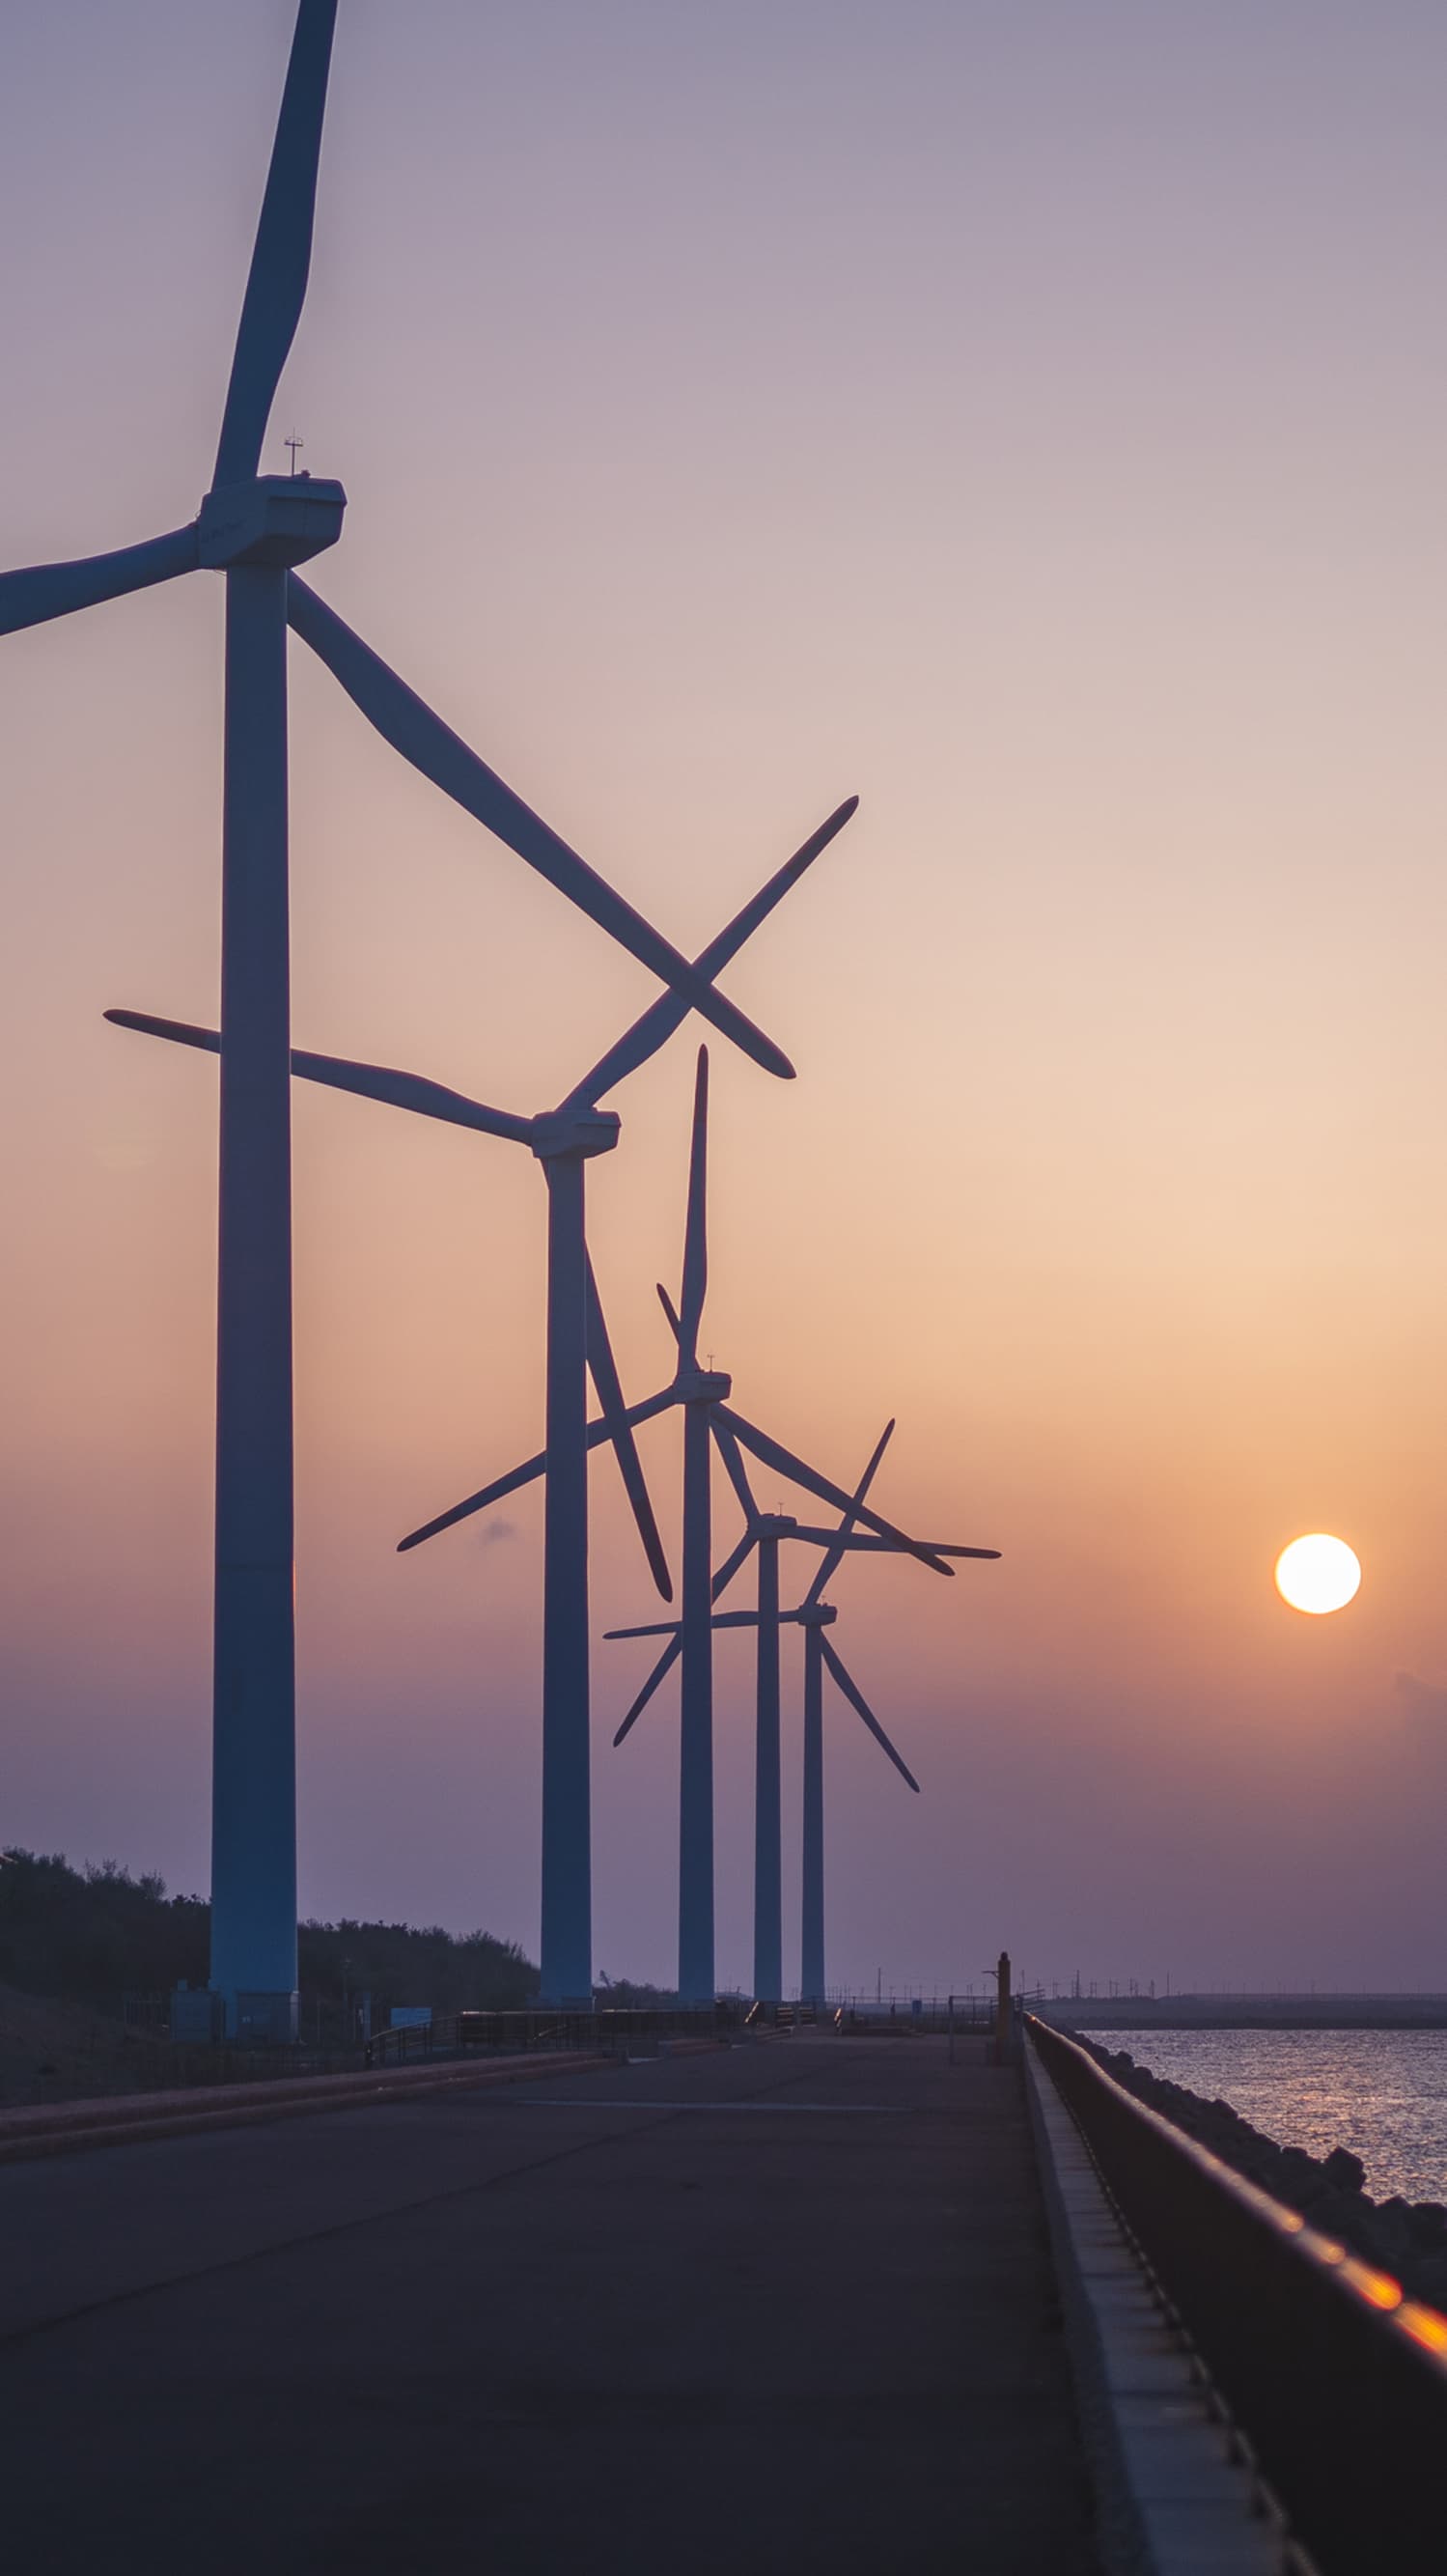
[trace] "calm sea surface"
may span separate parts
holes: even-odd
[[[1368,2191],[1378,2201],[1397,2193],[1409,2201],[1447,2201],[1447,2031],[1353,2031],[1287,2030],[1093,2031],[1083,2034],[1106,2048],[1127,2050],[1137,2063],[1210,2099],[1219,2097],[1281,2145],[1298,2146],[1319,2157],[1340,2144],[1361,2157]]]

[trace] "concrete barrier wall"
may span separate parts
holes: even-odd
[[[472,2064],[444,2058],[419,2067],[289,2079],[283,2082],[197,2087],[15,2108],[0,2115],[0,2164],[34,2157],[67,2154],[214,2129],[393,2103],[423,2094],[502,2083],[521,2082],[616,2062],[600,2052],[531,2053]]]

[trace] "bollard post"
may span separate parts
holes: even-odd
[[[1009,1954],[1002,1950],[997,1965],[996,2061],[1002,2064],[1008,2062],[1011,2056],[1011,1964]]]

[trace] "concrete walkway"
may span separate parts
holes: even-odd
[[[868,2041],[804,2034],[700,2056],[134,2146],[0,2172],[0,2421],[5,2427],[3,2527],[15,2563],[43,2576],[205,2569],[207,2576],[594,2576],[775,2576],[1091,2576],[1085,2481],[1018,2071],[989,2068],[977,2042],[950,2068],[943,2040]]]

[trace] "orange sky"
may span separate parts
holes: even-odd
[[[727,980],[799,1064],[787,1090],[715,1047],[713,1253],[706,1335],[745,1410],[847,1482],[895,1413],[881,1508],[1006,1555],[950,1583],[865,1560],[836,1585],[845,1654],[925,1788],[912,1800],[843,1709],[830,1717],[830,1972],[965,1983],[1003,1943],[1043,1975],[1447,1985],[1435,1828],[1447,1779],[1447,1638],[1443,1631],[1442,642],[1441,17],[1415,5],[1175,13],[935,7],[498,12],[349,0],[328,121],[313,294],[275,416],[352,495],[345,537],[316,586],[587,855],[685,948],[701,943],[842,795],[862,811]],[[212,1017],[217,973],[220,594],[201,577],[5,643],[4,1276],[6,1838],[205,1880],[214,1069],[102,1026],[108,1003]],[[312,1094],[296,1115],[304,1904],[536,1935],[538,1500],[397,1560],[395,1537],[538,1443],[543,1191],[524,1154]],[[290,10],[57,4],[20,33],[5,106],[7,559],[120,543],[188,514],[205,477]],[[558,1096],[649,995],[649,979],[396,760],[294,645],[295,1028],[301,1044],[405,1064],[522,1110]],[[677,1276],[692,1032],[618,1095],[624,1144],[592,1177],[595,1253],[630,1393],[668,1374],[653,1279]],[[598,1647],[597,1958],[611,1972],[668,1973],[674,1903],[675,1703],[606,1750],[647,1650]],[[720,1662],[720,1971],[748,1973],[748,1649]],[[1340,1620],[1294,1618],[1270,1591],[1276,1551],[1319,1526],[1359,1549],[1363,1592]],[[643,1567],[597,1472],[597,1626],[651,1614]],[[677,1436],[663,1425],[644,1453],[672,1512]]]

